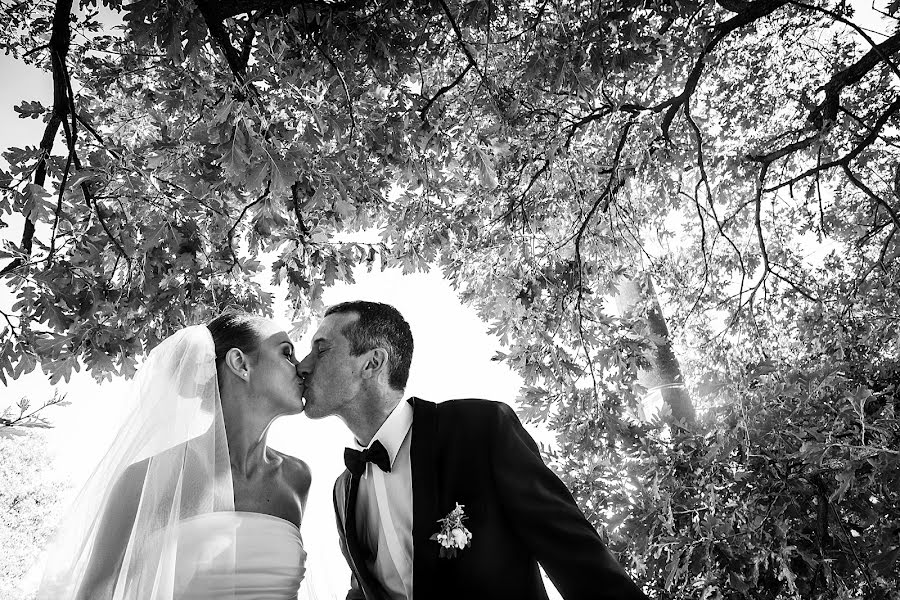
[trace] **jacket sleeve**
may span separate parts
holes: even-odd
[[[537,446],[510,407],[498,403],[498,414],[490,444],[491,467],[500,500],[516,533],[528,546],[565,600],[645,600],[645,596],[613,557],[594,528],[586,519],[569,491],[562,482],[544,463]]]

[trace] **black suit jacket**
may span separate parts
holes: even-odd
[[[510,407],[501,403],[475,399],[447,401],[439,404],[413,398],[414,413],[410,451],[413,498],[413,600],[433,600],[438,599],[547,600],[538,567],[539,562],[565,600],[628,600],[645,598],[607,549],[560,479],[544,464],[537,447]],[[353,574],[348,599],[382,600],[383,590],[365,566],[365,549],[355,542],[356,536],[347,536],[345,516],[355,508],[349,506],[350,474],[346,470],[335,482],[334,501],[341,548]],[[465,506],[466,525],[473,535],[470,547],[460,550],[454,558],[439,558],[439,543],[428,538],[439,530],[438,520],[449,513],[459,503]]]

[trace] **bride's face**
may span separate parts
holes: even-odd
[[[259,327],[259,345],[251,361],[251,366],[248,379],[251,395],[260,400],[266,401],[262,405],[271,410],[277,415],[300,413],[303,409],[303,383],[297,372],[298,362],[295,357],[293,344],[286,333],[273,323],[261,323]]]

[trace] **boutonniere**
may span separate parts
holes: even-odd
[[[441,528],[439,532],[434,534],[429,538],[436,541],[441,545],[439,557],[443,558],[452,558],[456,556],[457,551],[471,546],[472,533],[466,528],[463,522],[467,517],[464,512],[464,505],[456,504],[455,508],[445,517],[436,521],[441,524]]]

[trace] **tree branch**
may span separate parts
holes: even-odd
[[[210,3],[210,15],[220,21],[237,15],[259,10],[276,11],[289,11],[296,7],[310,8],[310,7],[333,11],[350,11],[365,8],[367,3],[363,0],[353,0],[341,2],[332,2],[325,0],[223,0]]]
[[[874,124],[867,135],[847,154],[837,159],[820,164],[803,172],[798,175],[765,190],[767,192],[775,191],[786,186],[791,186],[805,178],[837,166],[846,166],[877,139],[881,130],[886,124],[889,119],[900,111],[900,96],[898,96],[888,107]]]
[[[874,202],[878,205],[884,208],[889,215],[896,228],[900,228],[900,215],[883,199],[872,191],[871,188],[855,175],[847,164],[842,165],[845,174],[853,185],[862,191]]]
[[[762,265],[762,272],[758,281],[751,290],[747,303],[748,305],[752,304],[754,298],[757,292],[763,285],[770,270],[769,258],[761,221],[762,195],[764,191],[765,180],[770,163],[763,163],[760,169],[756,193],[754,197],[754,225],[760,250]]]
[[[844,88],[857,83],[879,63],[885,61],[890,65],[889,56],[900,50],[900,30],[892,36],[886,39],[881,43],[874,46],[856,62],[836,74],[821,88],[825,95],[825,99],[811,111],[808,119],[817,129],[821,129],[827,124],[836,120],[840,104],[840,94]]]
[[[245,85],[246,63],[241,60],[241,55],[231,42],[230,36],[224,25],[224,18],[217,9],[218,3],[208,0],[198,0],[197,5],[204,20],[215,45],[221,50],[233,74],[240,85]]]
[[[458,45],[466,57],[470,66],[474,68],[485,85],[492,100],[499,111],[501,106],[498,101],[495,87],[479,66],[476,60],[464,38],[460,27],[453,15],[445,0],[438,0],[438,1],[454,32]]]
[[[819,133],[815,134],[794,142],[783,147],[765,154],[751,154],[747,156],[751,161],[763,163],[771,163],[797,151],[804,149],[808,147],[819,138]]]
[[[347,108],[349,114],[351,125],[348,137],[348,143],[352,141],[355,135],[356,123],[353,106],[352,98],[350,92],[343,74],[336,63],[326,51],[323,44],[317,41],[316,46],[319,51],[326,60],[332,67],[338,76],[346,96]]]
[[[617,175],[618,166],[631,129],[637,123],[633,120],[629,120],[624,127],[617,146],[606,187],[594,203],[574,236],[569,238],[569,240],[574,239],[576,255],[580,255],[580,247],[581,241],[585,232],[598,208],[602,208],[602,212],[606,212],[611,204],[612,198],[621,183]]]
[[[69,103],[66,85],[66,70],[65,61],[68,54],[71,39],[70,22],[73,0],[58,0],[55,7],[52,24],[51,38],[47,45],[51,50],[50,54],[54,99],[52,112],[44,131],[40,145],[41,154],[34,174],[33,183],[43,187],[46,181],[47,163],[61,124],[69,113]],[[0,278],[26,264],[32,252],[35,224],[30,218],[26,218],[20,248],[25,258],[15,258],[0,271]]]
[[[303,218],[299,202],[300,182],[296,182],[291,186],[292,196],[293,208],[298,224],[299,229],[305,236],[309,236],[309,230]]]
[[[703,47],[688,75],[682,92],[653,106],[645,106],[633,103],[624,103],[619,110],[632,114],[643,112],[650,112],[657,113],[665,111],[660,127],[664,139],[669,141],[669,130],[674,119],[679,110],[689,99],[695,91],[704,70],[705,60],[722,40],[735,31],[751,23],[772,13],[787,4],[790,0],[758,0],[751,2],[730,2],[729,10],[743,9],[733,17],[713,27],[715,34]]]
[[[847,26],[854,30],[858,34],[877,51],[878,45],[866,32],[863,28],[836,12],[823,7],[807,4],[798,0],[790,0],[791,4],[810,11],[822,13]],[[900,78],[900,69],[889,59],[887,55],[881,54],[880,58],[885,62],[898,78]]]
[[[239,59],[244,68],[248,65],[256,32],[254,25],[255,19],[248,19],[247,25],[241,45],[241,50]]]
[[[744,10],[725,22],[719,24],[714,28],[715,34],[711,40],[705,45],[688,76],[683,91],[678,95],[658,105],[653,110],[657,112],[667,108],[660,127],[664,138],[669,139],[668,131],[678,111],[695,91],[703,72],[706,57],[710,55],[717,45],[731,33],[751,23],[768,15],[787,4],[788,0],[758,0],[753,2],[747,2]]]
[[[420,112],[420,117],[422,120],[427,122],[427,113],[432,104],[444,94],[451,90],[459,84],[472,67],[472,63],[468,63],[464,70],[449,84],[440,88],[431,99],[427,101],[427,102]]]
[[[229,230],[227,236],[228,247],[233,259],[232,264],[232,269],[236,266],[240,266],[238,257],[233,247],[233,236],[235,230],[243,219],[249,209],[263,201],[270,194],[270,185],[267,184],[266,191],[255,200],[244,207],[238,218]]]

